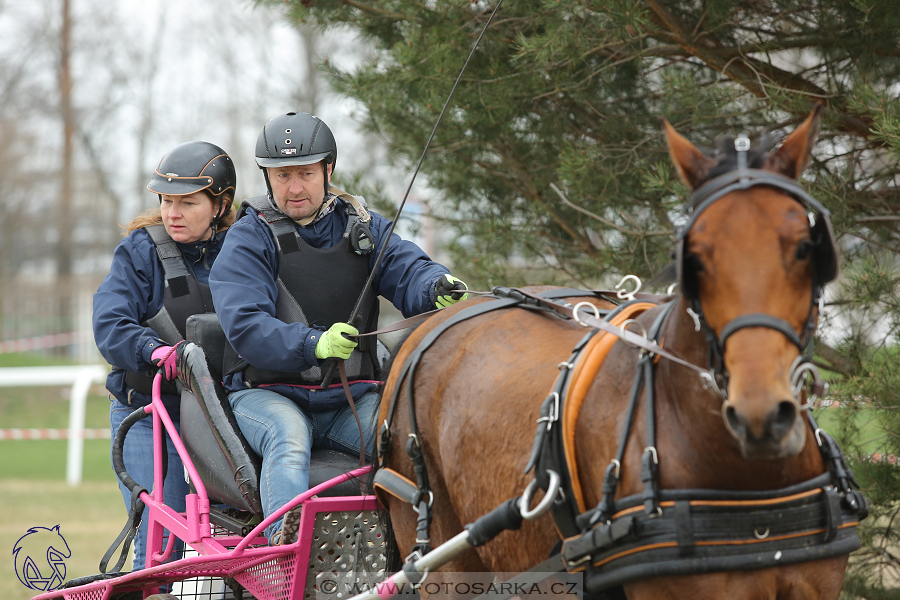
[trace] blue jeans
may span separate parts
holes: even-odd
[[[313,446],[357,454],[360,446],[359,427],[349,406],[330,411],[318,412],[307,412],[298,407],[294,402],[277,393],[264,389],[255,388],[230,393],[229,400],[240,429],[250,446],[262,459],[260,490],[264,516],[268,517],[295,497],[309,489],[310,452]],[[366,438],[367,458],[371,460],[375,428],[380,397],[376,392],[370,392],[360,397],[355,403]],[[281,529],[281,518],[266,529],[265,534],[269,539]]]
[[[123,457],[126,471],[138,484],[148,490],[152,490],[154,484],[153,435],[152,427],[153,417],[150,415],[135,423],[129,430],[124,442]],[[171,439],[166,434],[165,438],[168,457],[168,464],[163,489],[164,504],[178,512],[185,512],[185,497],[190,491],[184,476],[184,467]],[[145,509],[144,517],[134,541],[135,559],[133,568],[137,570],[145,567],[148,526]],[[110,423],[113,440],[122,421],[136,409],[122,404],[117,400],[112,400],[110,412]],[[119,480],[119,487],[125,502],[126,510],[130,510],[131,494]],[[181,556],[184,545],[181,540],[177,540],[170,561],[178,560]],[[180,434],[179,414],[169,414]],[[163,551],[168,533],[166,529],[164,536]]]

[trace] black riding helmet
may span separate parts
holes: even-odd
[[[211,223],[212,233],[211,239],[215,239],[218,221],[231,209],[231,203],[225,203],[223,194],[230,191],[233,197],[236,186],[236,172],[233,162],[223,149],[211,143],[199,141],[182,143],[163,156],[151,180],[147,186],[148,190],[158,194],[161,202],[161,195],[186,195],[205,190],[214,200],[218,200],[218,209]]]
[[[271,189],[266,168],[271,167],[308,165],[324,161],[323,166],[325,173],[325,191],[327,195],[329,181],[327,165],[331,164],[333,170],[337,156],[337,149],[334,137],[329,127],[318,117],[303,112],[290,112],[271,119],[264,127],[258,138],[255,152],[257,164],[263,171],[270,194]]]

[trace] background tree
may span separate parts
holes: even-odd
[[[865,529],[865,552],[858,554],[846,590],[860,597],[886,597],[881,590],[896,585],[898,467],[878,458],[900,455],[900,404],[896,344],[900,313],[897,282],[900,116],[898,93],[900,14],[892,1],[860,0],[548,0],[505,4],[468,69],[423,168],[433,193],[429,206],[448,230],[455,271],[475,285],[538,283],[608,285],[625,272],[648,277],[669,261],[674,228],[684,220],[684,189],[673,173],[659,128],[663,115],[696,144],[712,148],[721,137],[748,131],[764,146],[777,141],[819,102],[827,103],[820,141],[803,183],[831,209],[843,257],[843,278],[829,289],[827,318],[822,330],[830,345],[819,344],[819,360],[833,369],[844,416],[843,432],[859,478],[876,508]],[[322,27],[351,28],[376,46],[378,52],[363,68],[345,69],[325,64],[333,87],[365,105],[364,126],[388,141],[391,155],[400,167],[415,164],[456,75],[494,5],[481,0],[346,0],[326,2],[291,0],[293,19]]]

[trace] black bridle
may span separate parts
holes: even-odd
[[[818,380],[814,367],[810,368],[812,360],[812,345],[820,303],[825,284],[834,279],[837,273],[837,262],[829,211],[818,201],[810,195],[794,180],[774,172],[746,167],[750,141],[743,135],[735,140],[738,168],[708,181],[694,191],[688,221],[676,232],[676,264],[679,285],[685,298],[690,303],[690,314],[694,317],[697,330],[703,330],[707,338],[709,351],[709,367],[714,372],[719,393],[725,398],[727,393],[728,374],[724,361],[725,344],[730,336],[744,328],[768,328],[779,332],[798,348],[801,359],[795,361],[791,376],[792,384],[797,385],[795,380],[809,372]],[[785,320],[763,313],[742,314],[726,324],[718,335],[712,329],[705,318],[696,284],[686,280],[686,241],[691,230],[702,213],[718,200],[735,191],[748,189],[757,186],[766,186],[784,192],[802,205],[808,213],[813,251],[811,257],[813,275],[811,299],[806,322],[799,333]]]

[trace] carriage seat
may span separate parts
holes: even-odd
[[[193,341],[183,346],[179,363],[179,379],[182,384],[181,409],[181,438],[211,500],[257,514],[262,514],[259,486],[261,467],[260,457],[252,450],[239,429],[221,382],[221,367],[228,342],[214,313],[188,317],[186,327],[187,339]],[[358,467],[358,456],[327,449],[313,449],[309,476],[310,488]],[[324,496],[352,496],[361,494],[359,481],[351,480],[334,486],[320,495]]]

